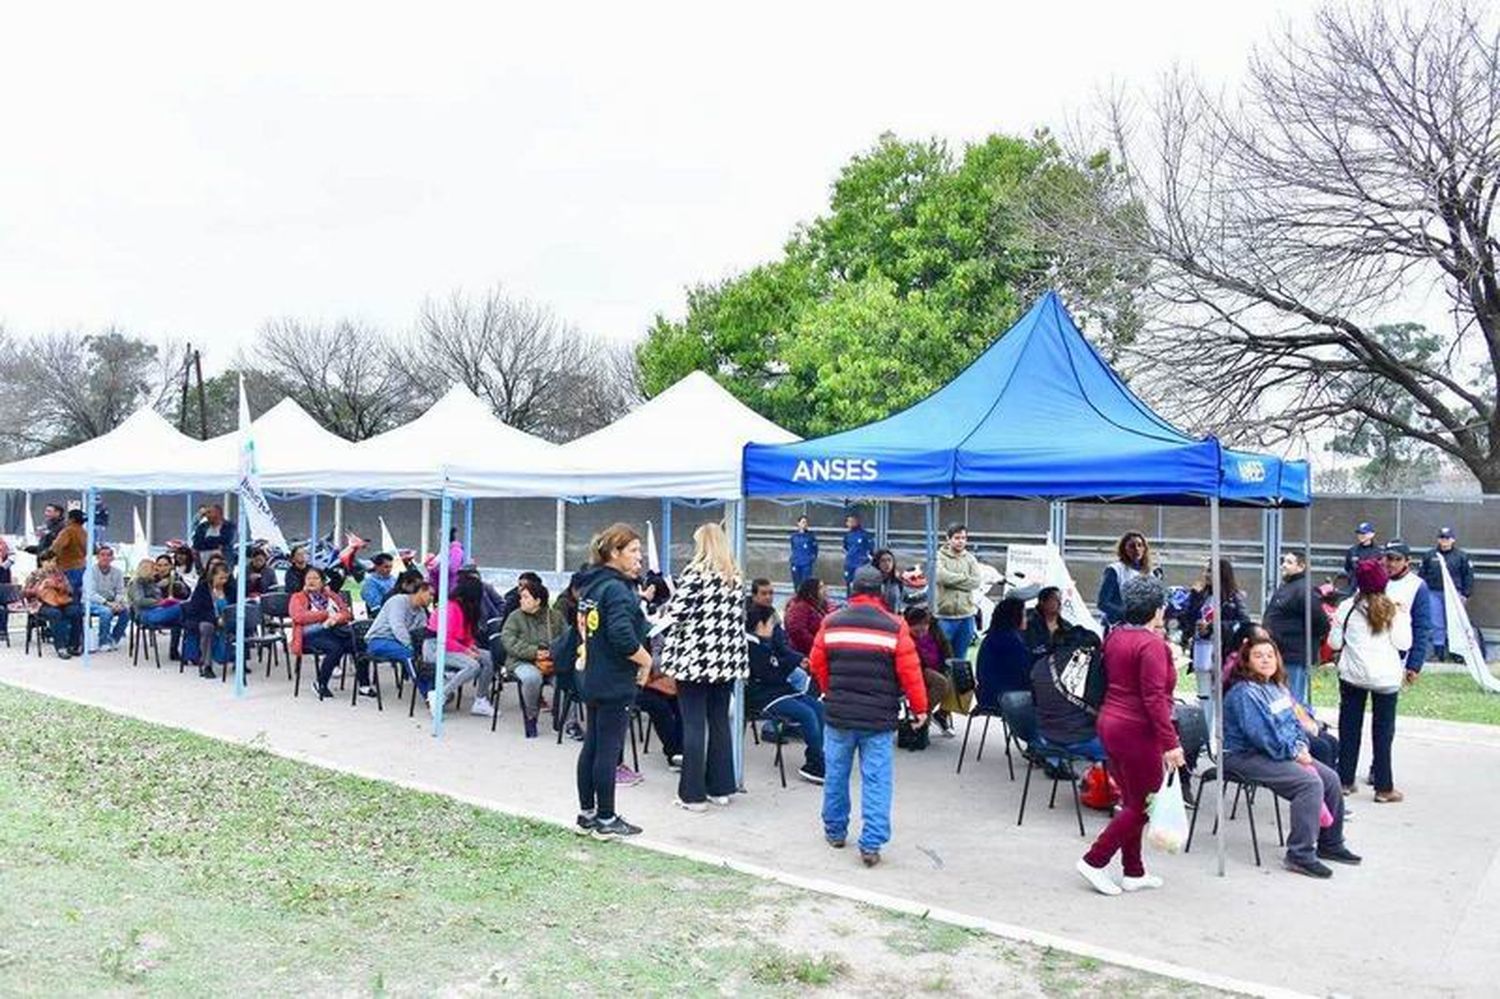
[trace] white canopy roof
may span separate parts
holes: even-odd
[[[531,490],[519,489],[513,494],[588,497],[674,497],[704,499],[732,499],[741,496],[742,451],[746,443],[790,443],[800,439],[748,408],[707,374],[694,372],[606,427],[558,448],[558,461],[549,467],[538,467],[529,478]],[[450,480],[461,493],[486,495],[490,472],[467,461],[450,467]]]
[[[258,470],[264,488],[274,490],[340,492],[377,488],[356,458],[354,444],[326,429],[291,398],[284,398],[252,422]],[[240,439],[238,431],[231,431],[206,442],[216,448],[215,459],[238,470]]]
[[[457,495],[522,496],[545,496],[553,494],[539,491],[535,471],[559,466],[559,446],[512,427],[497,418],[490,406],[462,385],[455,385],[423,414],[408,423],[354,445],[354,456],[362,467],[365,488],[404,492],[436,493],[444,487],[444,469],[459,465],[483,469],[484,488],[477,493],[450,486]]]
[[[0,488],[27,490],[95,488],[164,493],[198,490],[216,492],[234,489],[237,484],[236,463],[221,461],[213,441],[200,441],[180,433],[153,409],[142,408],[106,434],[71,447],[0,466]]]

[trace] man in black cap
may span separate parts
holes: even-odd
[[[1468,554],[1457,546],[1455,533],[1451,527],[1443,527],[1438,531],[1437,544],[1423,558],[1420,573],[1430,592],[1434,654],[1440,661],[1449,657],[1446,627],[1446,610],[1444,604],[1445,587],[1443,569],[1444,562],[1452,582],[1462,601],[1467,602],[1473,587],[1473,569]]]
[[[1404,656],[1409,683],[1415,682],[1431,649],[1433,613],[1429,589],[1418,573],[1411,568],[1409,547],[1399,538],[1393,538],[1384,546],[1384,564],[1388,577],[1386,594],[1397,606],[1397,613],[1410,618],[1412,641],[1410,648],[1401,650]]]
[[[1344,574],[1352,581],[1355,575],[1355,569],[1359,562],[1383,559],[1383,547],[1377,544],[1375,525],[1371,522],[1365,521],[1358,524],[1356,528],[1356,543],[1347,549],[1344,562]]]
[[[855,755],[860,758],[862,826],[858,845],[863,863],[870,868],[880,862],[880,851],[890,838],[890,817],[893,786],[893,752],[904,693],[916,728],[925,723],[928,704],[920,661],[906,621],[886,611],[880,597],[883,575],[872,565],[863,565],[852,572],[850,604],[824,618],[809,657],[810,672],[825,695],[825,779],[822,815],[826,841],[834,848],[844,848],[851,813],[850,781]]]

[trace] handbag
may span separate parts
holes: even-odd
[[[975,691],[976,687],[976,678],[973,664],[966,659],[952,658],[945,661],[944,670],[951,682],[954,694],[960,697]]]

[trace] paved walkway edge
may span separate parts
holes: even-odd
[[[1231,993],[1275,999],[1306,999],[1307,993],[1255,983],[1137,955],[1007,923],[816,878],[806,878],[727,857],[652,841],[647,835],[627,844],[670,856],[729,869],[766,881],[986,933],[1015,942],[1045,947],[1147,973]],[[233,739],[197,726],[172,725],[112,706],[65,694],[20,680],[0,677],[0,683],[28,692],[81,705],[150,724],[187,731],[215,741],[378,782],[445,797],[489,811],[569,830],[573,827],[551,816],[523,809],[503,808],[474,796],[453,792],[421,780],[397,779],[319,758],[315,754]]]

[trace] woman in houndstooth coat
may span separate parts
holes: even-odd
[[[735,786],[729,710],[735,681],[748,677],[748,649],[743,586],[725,531],[715,522],[701,525],[694,533],[695,550],[693,559],[683,571],[666,613],[674,622],[666,633],[660,669],[677,682],[679,708],[682,718],[683,758],[676,804],[691,812],[705,812],[708,802],[726,806]]]

